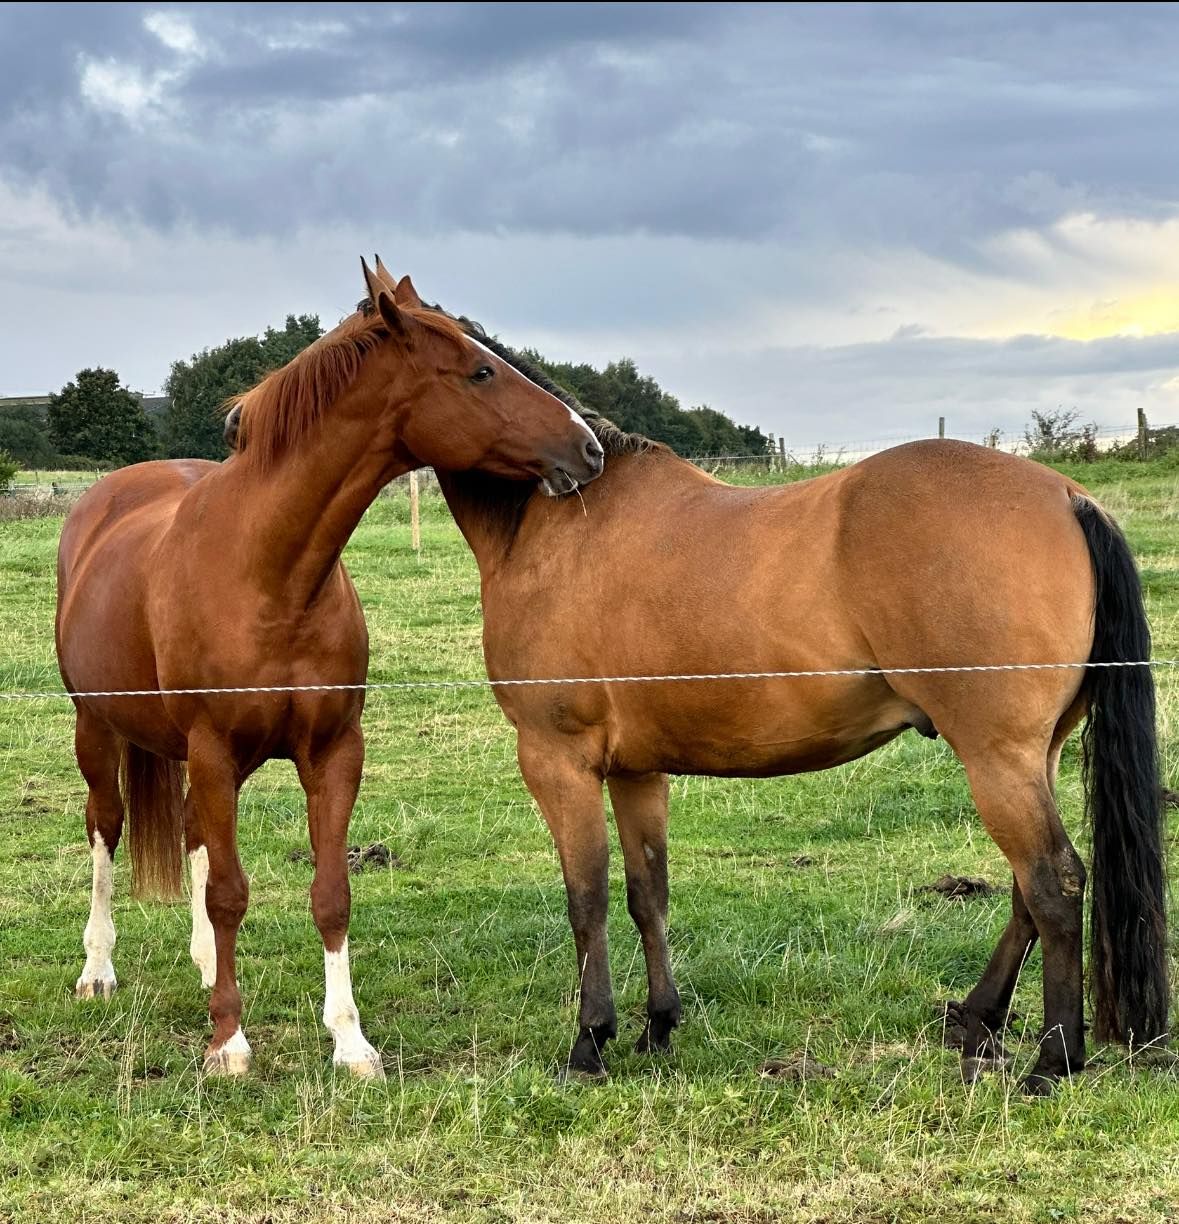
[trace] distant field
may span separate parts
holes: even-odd
[[[352,940],[357,996],[367,1034],[386,1059],[388,1083],[371,1086],[332,1076],[330,1040],[320,1025],[323,953],[307,907],[306,822],[292,768],[272,762],[244,790],[240,840],[253,895],[240,940],[239,968],[256,1068],[246,1083],[204,1081],[198,1071],[208,1031],[204,993],[188,958],[187,906],[143,906],[127,899],[123,869],[116,870],[117,996],[108,1004],[75,1004],[90,872],[68,703],[0,703],[0,1219],[170,1221],[423,1220],[927,1221],[1161,1221],[1179,1215],[1179,1068],[1163,1058],[1131,1063],[1120,1048],[1092,1050],[1092,1069],[1047,1101],[1025,1102],[1007,1077],[962,1086],[957,1054],[943,1049],[935,1008],[975,983],[1006,920],[1007,896],[953,902],[916,891],[946,872],[1009,884],[1002,857],[978,824],[959,765],[944,744],[906,736],[866,759],[827,773],[766,782],[680,779],[673,786],[671,946],[686,1009],[673,1060],[652,1064],[628,1051],[640,1030],[646,989],[642,958],[627,912],[617,850],[610,931],[622,1030],[607,1083],[558,1085],[554,1077],[575,1030],[574,966],[559,866],[547,832],[516,772],[512,733],[485,691],[373,694],[365,717],[370,754],[351,841],[387,845],[392,864],[355,877]],[[481,676],[478,578],[473,561],[437,496],[426,497],[423,555],[410,552],[406,499],[400,494],[377,501],[346,553],[370,620],[374,680]],[[52,644],[54,550],[60,517],[0,523],[0,688],[58,688]],[[1143,568],[1159,656],[1179,657],[1179,491],[1174,470],[1111,462],[1075,471],[1123,521]],[[1167,777],[1179,786],[1179,676],[1159,674]],[[1027,965],[1015,1005],[1026,1019],[1019,1062],[1029,1062],[1040,1011],[1038,953]],[[1079,835],[1081,800],[1074,744],[1066,753],[1060,789],[1066,824]],[[806,1052],[833,1069],[833,1077],[799,1081],[759,1069]]]

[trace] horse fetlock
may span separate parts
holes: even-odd
[[[672,1049],[670,1034],[679,1025],[681,1014],[681,1006],[678,993],[674,992],[669,999],[659,1002],[649,1002],[647,1010],[647,1020],[642,1034],[635,1045],[635,1052],[642,1054],[669,1054]]]
[[[216,952],[215,945],[211,939],[198,938],[195,934],[190,942],[190,956],[194,964],[200,972],[202,985],[207,989],[211,989],[216,983]]]

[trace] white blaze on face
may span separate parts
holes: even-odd
[[[80,997],[110,996],[116,986],[116,978],[111,957],[116,938],[112,915],[113,873],[111,856],[100,833],[95,830],[92,847],[92,893],[90,915],[84,931],[83,942],[87,956],[84,968],[76,986],[76,994]]]
[[[191,874],[192,930],[190,945],[191,958],[200,971],[203,985],[207,988],[214,986],[216,975],[216,952],[213,928],[208,916],[206,905],[206,891],[209,872],[208,853],[206,846],[200,846],[189,854]]]
[[[363,1035],[352,991],[347,936],[338,951],[332,952],[325,949],[325,999],[323,1022],[332,1034],[335,1046],[333,1059],[334,1065],[347,1067],[355,1074],[362,1077],[384,1078],[384,1073],[380,1057]]]

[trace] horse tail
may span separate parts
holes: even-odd
[[[1166,929],[1166,887],[1162,796],[1156,735],[1154,679],[1149,666],[1087,668],[1084,686],[1088,709],[1082,744],[1088,815],[1092,833],[1090,965],[1095,1038],[1139,1045],[1167,1037],[1169,1000]],[[1125,537],[1109,515],[1086,496],[1073,496],[1073,508],[1090,552],[1096,591],[1091,663],[1139,662],[1150,658],[1151,640],[1140,579]]]
[[[122,790],[132,872],[132,891],[135,896],[144,899],[174,900],[180,896],[182,877],[183,790],[185,765],[156,755],[125,741],[121,757]]]

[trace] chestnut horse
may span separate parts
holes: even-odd
[[[860,675],[809,678],[498,687],[495,696],[518,733],[518,764],[560,851],[581,982],[579,1030],[568,1064],[574,1071],[603,1074],[602,1048],[617,1032],[606,944],[607,844],[602,787],[608,787],[625,861],[628,905],[644,947],[650,993],[640,1051],[667,1050],[681,1011],[666,942],[668,775],[773,776],[829,768],[862,756],[910,729],[944,736],[964,765],[979,815],[1014,870],[1012,916],[983,977],[966,1000],[965,1070],[971,1075],[1004,1056],[998,1040],[1021,964],[1038,937],[1044,952],[1044,1025],[1038,1059],[1024,1085],[1035,1093],[1083,1066],[1082,899],[1087,874],[1057,814],[1054,787],[1062,746],[1085,714],[1088,793],[1093,830],[1091,967],[1096,1037],[1143,1043],[1166,1038],[1168,1005],[1161,814],[1152,676],[1146,667],[902,674],[889,668],[1146,660],[1151,645],[1139,580],[1124,538],[1109,515],[1075,482],[1023,458],[951,440],[904,445],[820,478],[782,487],[729,487],[665,449],[586,415],[609,455],[607,472],[578,499],[546,500],[484,474],[440,474],[441,487],[481,569],[486,665],[491,679],[848,670]]]
[[[235,972],[236,935],[247,906],[248,888],[236,848],[238,792],[245,779],[269,758],[292,759],[306,794],[315,868],[310,901],[325,950],[325,1022],[334,1039],[334,1062],[360,1075],[383,1075],[379,1056],[363,1036],[352,994],[347,938],[350,904],[345,835],[361,777],[363,691],[247,693],[174,691],[255,686],[364,685],[368,635],[357,597],[339,556],[367,507],[391,478],[427,463],[441,470],[479,469],[510,481],[532,481],[553,495],[571,491],[602,471],[602,446],[577,416],[443,316],[423,309],[407,278],[397,285],[378,262],[376,275],[364,266],[368,303],[241,399],[241,452],[223,464],[191,460],[153,462],[120,469],[83,495],[65,524],[59,548],[56,644],[63,680],[76,697],[76,758],[89,789],[85,818],[94,861],[92,906],[84,937],[87,959],[75,991],[79,997],[108,997],[113,989],[112,860],[126,816],[135,883],[141,892],[174,897],[180,886],[182,829],[192,867],[193,956],[208,987],[214,1031],[204,1061],[209,1072],[241,1074],[250,1063]],[[150,696],[93,696],[103,690],[174,690]]]

